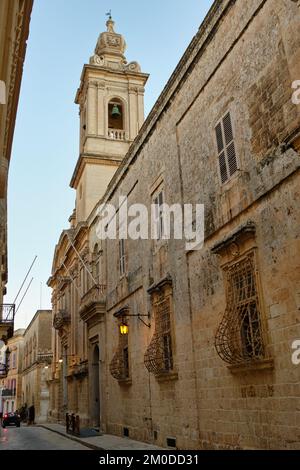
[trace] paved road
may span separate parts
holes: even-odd
[[[51,431],[38,427],[32,426],[34,427],[21,426],[21,428],[11,427],[0,429],[0,452],[3,450],[89,450],[88,448],[80,444]]]

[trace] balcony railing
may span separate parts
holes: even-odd
[[[52,362],[53,357],[53,353],[49,352],[45,352],[41,351],[43,352],[38,352],[37,357],[37,361],[38,363],[42,363],[51,364]]]
[[[6,341],[13,336],[14,325],[15,309],[15,304],[0,304],[0,341],[1,339],[5,341]]]
[[[120,140],[125,141],[126,139],[126,133],[124,130],[112,129],[108,129],[108,137],[113,140]]]
[[[1,304],[0,307],[0,323],[3,324],[12,324],[14,323],[15,309],[15,304]]]
[[[15,397],[16,395],[16,389],[3,389],[2,392],[2,397],[7,397],[5,398],[11,397]]]

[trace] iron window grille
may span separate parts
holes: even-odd
[[[259,300],[256,269],[255,265],[254,252],[250,252],[246,257],[231,265],[226,270],[226,310],[217,331],[215,339],[215,345],[217,352],[222,360],[232,365],[256,361],[265,358],[265,352],[261,316],[261,309]]]
[[[155,331],[151,341],[146,351],[144,358],[144,364],[148,371],[155,374],[170,372],[173,368],[172,335],[171,337],[170,302],[170,296],[166,297],[162,294],[155,306]]]

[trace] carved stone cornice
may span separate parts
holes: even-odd
[[[154,293],[155,292],[159,292],[163,290],[167,287],[172,287],[172,279],[170,275],[168,274],[167,276],[154,283],[149,287],[147,291],[150,295]]]
[[[118,62],[109,61],[103,57],[96,54],[92,55],[94,56],[91,56],[89,61],[90,65],[92,65],[111,70],[118,71],[126,73],[141,73],[141,68],[137,61],[133,61],[129,63],[125,60]]]
[[[216,254],[221,255],[230,248],[232,252],[235,250],[239,251],[239,244],[247,239],[255,237],[256,229],[255,223],[251,221],[247,221],[247,222],[236,229],[235,231],[228,235],[215,245],[211,248],[212,253]]]

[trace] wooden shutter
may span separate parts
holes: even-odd
[[[216,133],[217,146],[218,150],[219,166],[220,172],[221,182],[224,183],[228,180],[228,176],[227,169],[225,153],[223,137],[221,122],[216,127],[215,129]]]
[[[224,117],[217,125],[215,129],[216,133],[216,139],[217,143],[219,164],[220,174],[222,184],[224,183],[237,171],[238,167],[237,158],[235,148],[233,131],[230,113],[228,112]]]

